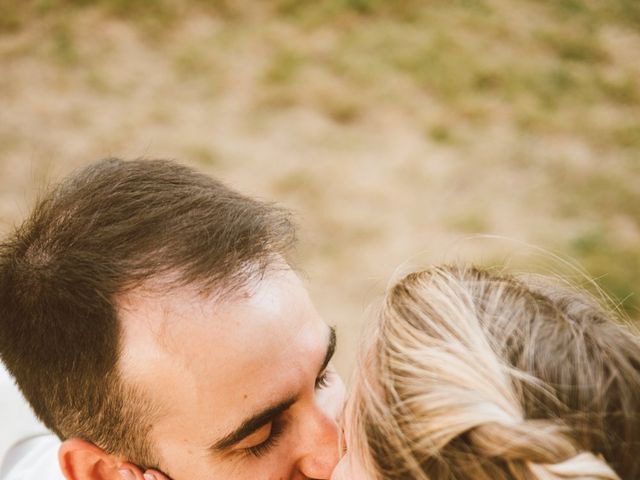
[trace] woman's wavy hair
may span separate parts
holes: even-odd
[[[470,267],[442,266],[407,275],[388,291],[372,343],[365,349],[350,408],[355,426],[348,441],[359,454],[364,467],[378,479],[433,480],[473,480],[640,479],[640,339],[591,298],[548,282],[527,280]]]

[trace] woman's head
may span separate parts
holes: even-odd
[[[374,338],[366,349],[347,412],[347,441],[351,467],[367,473],[366,479],[498,480],[503,479],[640,479],[640,341],[589,298],[564,289],[473,268],[437,267],[403,277],[387,294]],[[344,478],[361,480],[352,472]]]

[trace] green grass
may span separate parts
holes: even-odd
[[[640,28],[640,3],[635,0],[594,0],[590,1],[578,0],[540,0],[540,4],[545,6],[551,15],[565,21],[592,27],[604,24],[619,24],[636,29]]]
[[[490,233],[490,225],[484,212],[476,210],[474,211],[471,210],[459,215],[451,215],[447,222],[447,226],[455,233],[474,234]]]
[[[636,122],[623,125],[614,128],[611,132],[612,137],[611,141],[616,144],[624,147],[636,150],[640,150],[640,121],[636,121]]]
[[[173,66],[176,73],[181,79],[186,80],[200,76],[205,76],[212,71],[212,67],[210,57],[206,55],[203,49],[193,46],[189,46],[182,49],[173,57]]]
[[[584,266],[590,275],[595,276],[603,289],[619,302],[622,309],[631,317],[640,320],[640,248],[636,243],[626,240],[617,233],[619,221],[640,232],[640,191],[637,187],[637,180],[640,169],[632,156],[628,164],[620,161],[615,165],[594,170],[583,169],[578,167],[570,168],[560,162],[548,172],[552,180],[547,189],[553,195],[556,208],[561,214],[571,218],[580,219],[590,225],[577,232],[562,249]]]
[[[551,53],[561,60],[572,62],[601,63],[606,61],[608,57],[607,53],[599,43],[597,36],[590,30],[576,29],[572,30],[564,29],[558,29],[551,31],[544,31],[539,33],[539,40],[541,44],[550,49]]]
[[[560,246],[584,265],[621,303],[626,311],[635,314],[640,304],[640,248],[621,241],[612,227],[613,218],[623,218],[637,227],[640,220],[640,190],[634,180],[640,176],[640,82],[637,63],[623,62],[604,40],[606,31],[637,38],[640,27],[640,0],[514,0],[510,2],[486,0],[316,0],[267,0],[263,2],[237,2],[225,0],[0,0],[0,35],[9,38],[31,28],[38,32],[35,51],[46,56],[57,68],[83,70],[87,83],[97,95],[113,92],[108,76],[87,53],[75,27],[83,12],[90,10],[132,25],[157,40],[157,47],[168,55],[171,73],[182,82],[196,81],[222,90],[220,79],[231,57],[237,63],[238,52],[261,50],[265,67],[256,75],[253,100],[267,113],[299,105],[316,110],[340,126],[354,125],[369,114],[391,109],[415,120],[416,130],[429,144],[458,149],[471,133],[480,139],[484,128],[500,123],[517,126],[516,136],[553,141],[559,137],[588,149],[597,162],[615,160],[610,167],[573,167],[561,157],[544,171],[557,216],[568,219],[586,219],[589,225]],[[199,15],[215,17],[224,41],[211,42],[225,47],[213,54],[198,43],[174,46],[174,31],[183,19]],[[324,193],[312,190],[313,181],[303,172],[295,172],[276,181],[275,192],[313,202]],[[445,227],[458,232],[490,231],[490,225],[482,211],[455,215]],[[221,158],[207,146],[184,147],[188,156],[205,165],[217,165]],[[15,61],[16,56],[32,54],[26,44],[17,44],[3,49],[3,61]],[[171,123],[171,113],[157,108],[155,123]],[[429,115],[430,109],[447,112],[446,120]],[[549,160],[541,153],[533,160]],[[600,111],[609,115],[603,121]]]
[[[212,146],[195,144],[185,148],[185,157],[196,161],[206,167],[220,166],[223,163],[221,158],[217,151]]]
[[[70,26],[67,22],[59,22],[53,26],[50,36],[51,43],[50,44],[52,57],[63,66],[73,66],[79,64],[79,54],[77,48],[76,41],[72,30]]]
[[[433,141],[440,144],[448,144],[453,142],[454,138],[452,130],[446,125],[438,123],[433,125],[429,126],[426,133],[428,138]]]
[[[616,240],[609,235],[601,228],[595,228],[576,235],[570,244],[568,250],[574,257],[586,270],[589,275],[595,278],[596,282],[611,299],[614,304],[631,319],[640,320],[640,249],[625,247],[617,244]]]
[[[263,74],[263,81],[270,85],[278,85],[287,84],[293,81],[302,69],[304,64],[304,58],[298,52],[288,49],[284,49],[277,52],[274,56]]]

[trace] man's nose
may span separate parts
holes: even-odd
[[[301,474],[310,479],[325,480],[330,479],[333,470],[339,460],[338,439],[338,426],[333,415],[315,406],[313,414],[307,417],[304,429],[301,433],[298,467]]]

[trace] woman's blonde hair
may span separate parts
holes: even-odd
[[[372,343],[365,350],[351,405],[354,426],[349,441],[366,470],[379,479],[433,480],[580,479],[640,479],[640,341],[594,301],[556,285],[552,286],[474,268],[443,266],[407,275],[388,291]]]

